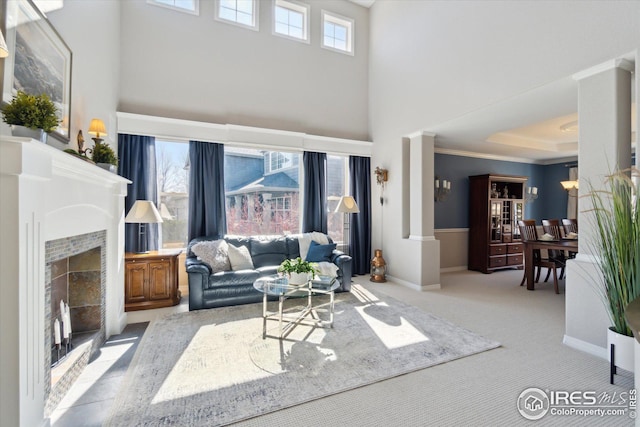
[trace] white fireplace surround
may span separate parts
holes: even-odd
[[[107,337],[121,332],[127,323],[124,309],[124,199],[129,181],[117,175],[35,140],[2,136],[0,143],[0,300],[0,379],[0,411],[3,425],[46,426],[50,421],[44,418],[44,403],[45,385],[51,378],[45,378],[45,344],[44,306],[45,302],[45,241],[53,240],[106,229],[106,266],[105,325]]]

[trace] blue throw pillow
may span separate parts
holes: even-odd
[[[306,257],[306,261],[313,262],[331,262],[331,256],[335,248],[336,250],[336,244],[331,244],[321,245],[314,241],[311,241],[308,252]]]

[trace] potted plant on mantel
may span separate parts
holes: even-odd
[[[307,261],[303,261],[299,256],[294,260],[288,259],[282,262],[278,268],[278,272],[283,273],[289,278],[289,284],[300,285],[305,284],[311,280],[318,271],[314,263]]]
[[[92,150],[92,159],[98,166],[111,172],[115,173],[118,162],[117,156],[112,148],[106,143],[96,142]]]
[[[637,169],[616,172],[607,177],[604,190],[595,190],[591,188],[589,195],[592,206],[590,211],[595,227],[595,238],[587,243],[595,258],[595,262],[602,276],[601,296],[608,310],[613,326],[609,327],[607,348],[611,350],[611,344],[615,344],[615,365],[628,371],[634,372],[634,341],[633,334],[625,318],[625,309],[629,303],[640,296],[640,232],[640,207],[638,189],[630,177],[639,175]],[[624,350],[628,346],[630,350]]]
[[[18,91],[11,101],[2,108],[3,121],[11,126],[13,136],[19,136],[32,138],[40,141],[46,144],[48,133],[56,129],[60,121],[57,114],[57,107],[46,94],[36,95],[30,95],[22,91]]]

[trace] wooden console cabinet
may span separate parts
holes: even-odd
[[[523,268],[523,254],[524,246],[521,239],[517,221],[524,219],[525,195],[525,184],[528,178],[523,176],[500,175],[489,174],[469,177],[469,238],[468,269],[472,270],[490,273],[497,269],[510,268]]]
[[[125,253],[125,311],[131,311],[165,307],[176,305],[180,302],[180,292],[178,288],[178,260],[181,250],[162,250],[141,254]]]

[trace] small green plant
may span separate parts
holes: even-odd
[[[318,273],[318,271],[315,264],[311,262],[307,261],[303,261],[299,256],[294,260],[288,259],[282,262],[278,268],[278,272],[287,274],[296,273],[310,273],[314,274]]]
[[[47,133],[51,132],[57,128],[59,123],[59,119],[57,115],[57,107],[46,94],[36,95],[30,95],[22,91],[18,91],[11,101],[2,108],[3,121],[10,125],[18,125],[27,127],[31,129],[42,129]]]
[[[92,160],[96,163],[104,163],[111,164],[117,167],[118,161],[117,157],[114,151],[108,144],[96,142],[95,146],[93,148],[92,156]]]

